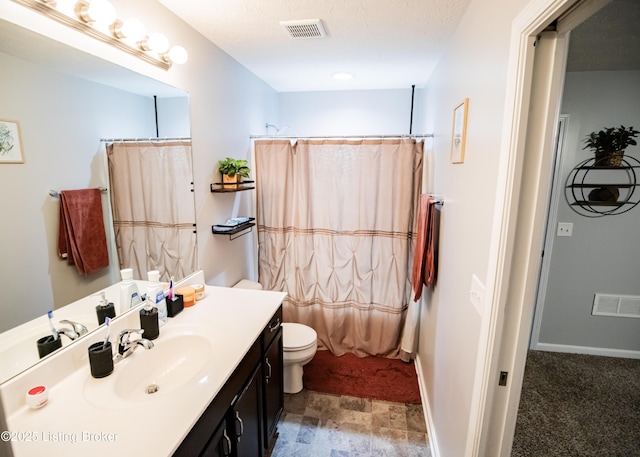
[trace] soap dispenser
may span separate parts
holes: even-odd
[[[106,297],[104,292],[101,292],[101,299],[100,303],[96,306],[96,310],[98,322],[98,326],[104,323],[106,317],[113,318],[116,316],[115,308],[113,303],[107,301]]]
[[[156,339],[159,335],[159,329],[158,310],[155,306],[155,298],[150,286],[149,286],[144,307],[140,311],[140,325],[144,332],[143,334],[145,339],[151,340]]]

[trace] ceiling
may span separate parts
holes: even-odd
[[[614,0],[570,32],[569,51],[567,61],[567,71],[596,71],[619,70],[640,70],[640,0]]]
[[[424,87],[431,73],[457,26],[470,0],[363,0],[359,1],[333,0],[158,0],[279,92],[347,89],[352,90]],[[640,70],[640,0],[614,0],[571,32],[567,71]],[[0,51],[40,64],[48,65],[59,72],[77,76],[139,94],[166,97],[185,95],[178,90],[48,39],[0,20]],[[292,39],[278,22],[297,19],[321,19],[328,36],[320,38]],[[355,77],[350,81],[334,80],[330,74],[339,71],[353,72]]]
[[[457,27],[471,0],[191,0],[158,0],[165,6],[279,92],[331,90],[347,89],[352,90],[409,88],[413,85],[424,87],[440,56]],[[279,21],[303,20],[321,19],[326,33],[326,37],[298,39],[291,38]],[[332,78],[334,72],[348,72],[354,74],[354,78],[346,81]]]

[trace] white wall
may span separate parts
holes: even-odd
[[[118,259],[111,254],[110,267],[84,278],[56,254],[59,213],[59,199],[48,196],[49,189],[64,190],[109,185],[103,164],[100,137],[155,136],[153,99],[136,95],[58,73],[44,67],[0,53],[0,119],[17,120],[20,126],[25,163],[0,165],[0,212],[4,217],[0,247],[0,274],[2,278],[4,299],[0,303],[0,332],[43,314],[50,309],[60,307],[107,286],[119,279]],[[106,194],[103,198],[103,210],[106,216],[108,209]]]
[[[409,134],[411,106],[411,88],[390,90],[294,92],[279,93],[279,122],[268,122],[279,126],[288,125],[289,127],[282,135],[301,136],[388,135]],[[424,90],[416,88],[414,102],[413,133],[430,133],[424,131]],[[274,130],[270,128],[267,134],[273,134]]]
[[[157,98],[158,132],[158,137],[190,137],[189,97],[175,97]]]
[[[501,144],[511,23],[528,1],[472,0],[449,47],[442,57],[427,85],[427,122],[425,130],[434,132],[433,155],[435,182],[434,191],[445,198],[441,216],[438,283],[432,293],[427,294],[421,317],[418,362],[427,396],[428,419],[433,423],[438,454],[443,457],[459,457],[465,454],[480,331],[483,318],[470,302],[469,295],[472,274],[476,274],[482,282],[486,281],[491,233],[498,228],[492,227],[499,155]],[[450,164],[453,108],[469,97],[469,112],[465,160],[463,164]]]
[[[557,221],[574,223],[573,237],[554,237],[547,290],[545,295],[539,343],[612,349],[640,351],[640,319],[596,316],[590,315],[595,292],[628,295],[640,295],[638,264],[640,245],[635,239],[640,222],[640,207],[623,214],[598,218],[589,218],[578,215],[568,206],[565,199],[561,197]],[[590,133],[604,128],[625,125],[640,129],[640,71],[619,71],[615,72],[567,72],[561,112],[569,115],[561,178],[563,184],[574,166],[593,155],[584,149],[583,139]],[[627,149],[627,154],[639,160],[640,147],[632,146]]]

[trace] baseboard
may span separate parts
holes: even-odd
[[[538,343],[531,349],[543,351],[582,354],[604,356],[613,357],[635,359],[640,359],[640,351],[636,351],[619,349],[603,348],[568,345],[545,343]]]
[[[427,433],[431,450],[432,457],[441,457],[438,448],[433,419],[430,409],[429,404],[426,387],[424,383],[424,378],[419,357],[415,357],[414,363],[416,370],[419,386],[425,420],[426,421]]]

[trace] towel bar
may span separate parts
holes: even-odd
[[[50,189],[48,193],[49,193],[50,196],[55,198],[59,197],[60,193],[59,191],[53,190]],[[99,188],[102,193],[106,193],[108,189],[104,187],[100,186]]]

